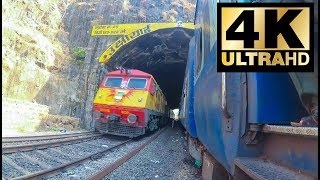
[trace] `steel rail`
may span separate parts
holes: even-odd
[[[59,139],[71,137],[91,134],[97,134],[96,132],[90,131],[88,132],[75,133],[63,134],[46,135],[36,136],[26,136],[8,137],[2,137],[2,143],[20,142],[25,141],[33,141],[42,140]]]
[[[106,149],[100,151],[86,156],[84,157],[59,166],[44,170],[18,177],[12,179],[38,179],[45,176],[52,175],[55,173],[62,171],[69,167],[73,166],[78,165],[78,164],[90,159],[97,155],[104,153],[118,147],[123,145],[133,140],[131,139],[130,139],[116,145]]]
[[[132,151],[110,165],[106,167],[101,171],[87,178],[87,179],[92,180],[102,179],[104,177],[116,169],[121,165],[127,161],[138,153],[143,149],[149,144],[157,138],[166,128],[163,128],[154,135],[147,141]]]
[[[2,147],[2,153],[4,154],[13,153],[19,151],[30,151],[36,149],[43,149],[57,146],[62,145],[73,143],[80,142],[96,137],[102,136],[102,134],[94,134],[94,135],[83,137],[73,139],[69,139],[65,140],[52,142],[40,143],[29,144],[21,145],[6,146]]]

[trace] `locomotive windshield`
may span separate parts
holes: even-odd
[[[129,80],[128,87],[129,88],[140,89],[144,89],[146,86],[146,81],[147,81],[146,79],[136,78],[132,78]]]
[[[106,82],[105,85],[107,87],[113,87],[117,88],[120,87],[122,80],[122,78],[118,77],[109,77]]]

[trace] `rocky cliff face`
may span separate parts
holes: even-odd
[[[11,36],[28,36],[29,40],[23,40],[21,50],[10,51],[10,46],[5,49],[4,57],[7,63],[1,68],[8,73],[3,78],[3,96],[10,97],[15,97],[20,94],[25,99],[31,100],[33,99],[39,103],[50,106],[50,113],[55,114],[67,115],[81,118],[82,126],[87,129],[92,129],[94,125],[92,119],[92,104],[99,82],[100,73],[103,72],[103,66],[99,66],[98,59],[102,52],[119,37],[114,36],[102,37],[90,37],[92,25],[105,24],[134,23],[145,22],[175,22],[179,20],[186,22],[193,22],[195,6],[195,0],[117,0],[113,1],[105,0],[93,0],[81,1],[69,0],[55,3],[50,0],[50,6],[46,7],[48,11],[45,11],[41,14],[33,14],[34,10],[27,9],[33,4],[33,9],[40,8],[39,12],[43,11],[40,1],[22,1],[22,13],[14,19],[19,24],[21,18],[30,15],[31,20],[25,23],[33,22],[36,24],[43,21],[47,25],[46,28],[50,29],[57,26],[57,30],[49,34],[44,30],[37,33],[41,36],[35,42],[39,42],[36,47],[40,49],[38,57],[30,59],[29,54],[30,44],[33,44],[34,35],[21,30],[20,34],[16,32],[11,32],[11,27],[9,22],[5,30],[9,33],[15,34]],[[74,57],[75,52],[73,48],[83,48],[85,53],[85,57]],[[30,91],[29,95],[25,96],[25,91],[15,92],[23,83],[26,91]],[[6,38],[3,44],[9,41],[21,41],[21,37],[16,37],[16,39]],[[12,47],[19,48],[19,42],[11,43]],[[20,58],[28,59],[24,64],[20,64]],[[9,58],[10,54],[20,52],[13,58]],[[56,22],[50,21],[53,17],[60,20]],[[33,63],[32,68],[27,68],[29,63]],[[48,35],[53,38],[47,43]],[[37,29],[37,24],[31,27],[31,29]],[[3,11],[9,11],[3,5]],[[49,57],[50,54],[59,54],[55,56]],[[10,19],[10,13],[5,18]],[[60,46],[53,46],[56,42]],[[37,81],[36,77],[42,77]],[[43,60],[38,62],[37,58]],[[46,59],[41,56],[48,56]],[[21,69],[17,73],[16,69]],[[46,43],[45,46],[40,43]],[[18,79],[13,82],[12,79]]]
[[[61,17],[64,12],[66,5],[63,1],[55,0],[49,2],[37,1],[28,1],[24,0],[20,1],[14,1],[4,0],[2,3],[2,16],[3,20],[2,33],[3,40],[2,45],[2,96],[15,98],[17,99],[32,100],[43,86],[45,85],[52,73],[51,73],[56,67],[60,67],[67,62],[68,56],[68,47],[56,39],[56,34],[64,34],[63,25]]]

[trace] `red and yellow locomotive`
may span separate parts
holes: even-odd
[[[94,105],[93,109],[96,122],[96,129],[100,132],[106,134],[110,134],[123,136],[134,137],[144,134],[147,131],[153,131],[166,124],[168,119],[168,110],[166,106],[167,104],[165,97],[152,75],[138,70],[122,69],[107,73],[102,81],[94,100]]]

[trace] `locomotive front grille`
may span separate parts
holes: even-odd
[[[113,122],[107,121],[109,122],[103,122],[99,121],[96,126],[98,131],[102,133],[104,133],[116,135],[131,137],[134,137],[145,134],[145,128],[135,127],[124,124],[122,124],[119,122]]]

